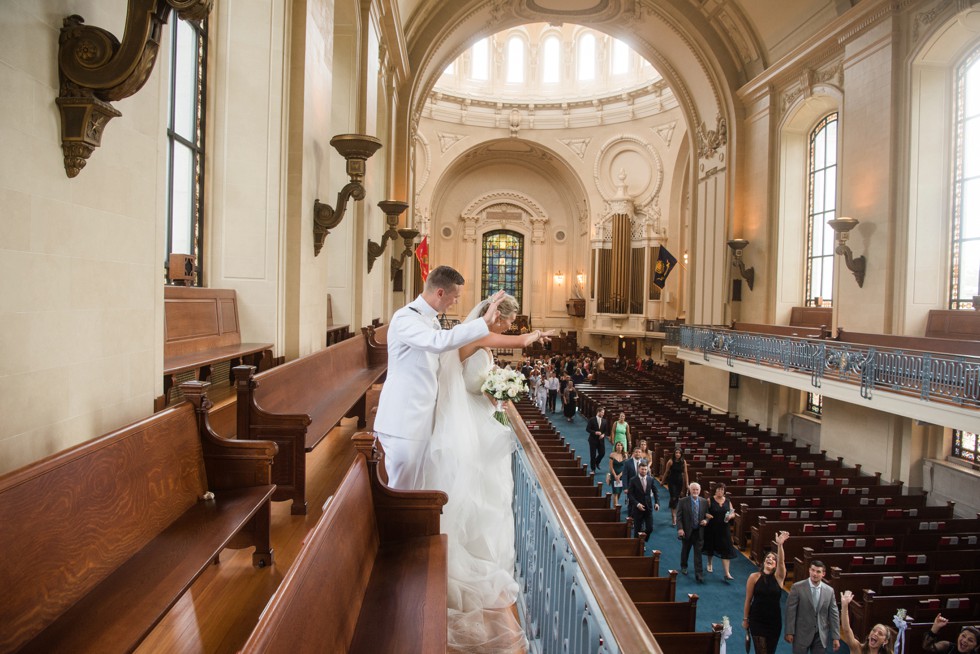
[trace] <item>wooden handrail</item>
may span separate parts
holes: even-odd
[[[506,414],[528,459],[530,466],[538,480],[573,554],[620,651],[625,652],[648,652],[652,654],[664,654],[662,650],[617,576],[614,570],[585,523],[534,440],[513,403],[507,402]]]

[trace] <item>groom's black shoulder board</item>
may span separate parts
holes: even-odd
[[[420,311],[414,307],[409,306],[408,308],[413,311],[420,315],[422,315]]]

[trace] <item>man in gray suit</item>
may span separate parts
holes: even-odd
[[[834,652],[840,648],[840,616],[833,589],[823,581],[827,567],[820,561],[814,560],[810,562],[808,579],[797,582],[793,585],[787,599],[785,625],[785,640],[792,645],[793,654],[825,654],[830,643]]]

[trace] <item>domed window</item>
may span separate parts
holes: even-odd
[[[614,75],[625,75],[629,69],[629,49],[627,45],[618,39],[613,38],[612,43],[611,72]]]
[[[523,83],[525,66],[524,57],[524,44],[521,38],[515,35],[509,38],[507,44],[507,64],[506,81],[509,83]]]
[[[489,80],[489,40],[485,38],[477,42],[472,49],[470,74],[473,79],[478,80]]]
[[[560,82],[561,63],[560,58],[561,49],[560,42],[557,36],[548,36],[544,41],[543,47],[542,78],[543,83],[548,84],[556,84]]]
[[[595,68],[596,46],[595,36],[590,33],[585,33],[579,41],[578,54],[578,81],[591,81],[595,79]]]

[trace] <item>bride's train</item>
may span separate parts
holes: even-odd
[[[515,545],[511,456],[515,446],[512,432],[492,418],[493,408],[479,390],[492,364],[489,353],[481,348],[461,364],[455,351],[442,356],[435,428],[422,469],[420,488],[444,490],[450,498],[441,520],[442,530],[449,538],[448,566],[449,651],[499,653],[524,652],[526,641],[514,609],[519,588],[514,578]]]

